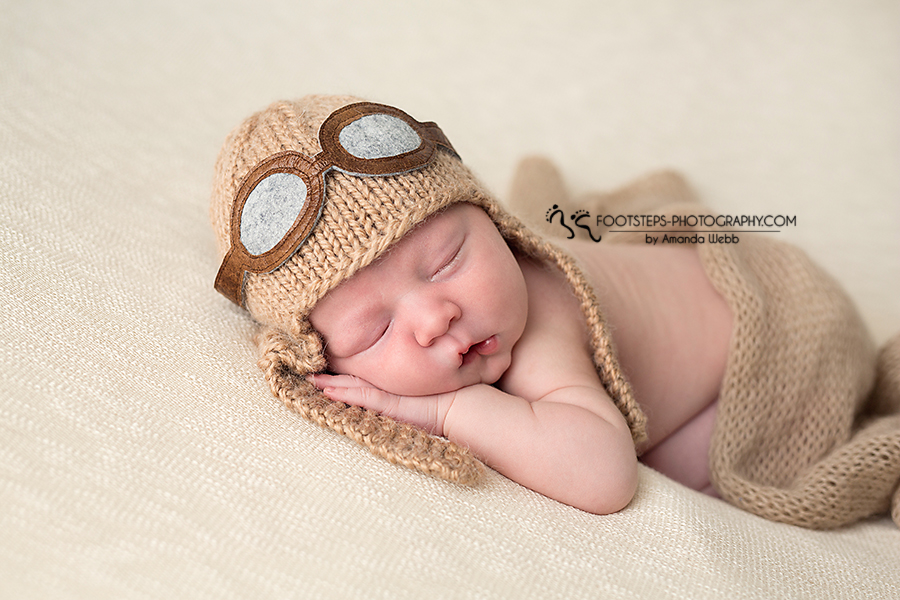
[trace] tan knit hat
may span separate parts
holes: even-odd
[[[434,123],[420,123],[393,107],[366,103],[352,97],[308,96],[298,100],[277,102],[250,117],[228,136],[217,161],[210,213],[220,256],[224,257],[216,288],[244,307],[264,326],[257,340],[261,352],[260,365],[276,396],[309,419],[351,437],[387,459],[454,481],[473,483],[483,468],[468,450],[409,425],[358,408],[332,402],[305,380],[307,374],[326,370],[322,341],[307,319],[319,298],[373,261],[425,218],[456,202],[468,202],[484,208],[512,249],[558,267],[566,276],[580,302],[590,333],[600,379],[626,418],[637,442],[645,437],[644,418],[620,372],[594,294],[569,256],[537,237],[497,204],[459,159],[449,142]],[[262,230],[260,245],[246,232],[254,228]]]

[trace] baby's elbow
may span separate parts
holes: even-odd
[[[614,488],[609,505],[612,510],[605,514],[609,514],[620,511],[630,504],[636,492],[638,484],[638,473],[637,460],[630,464],[626,474],[620,477]]]
[[[604,515],[616,513],[626,508],[635,495],[638,483],[638,474],[636,462],[617,476],[606,478],[598,484],[582,509],[593,514]]]

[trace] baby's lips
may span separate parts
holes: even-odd
[[[469,351],[473,350],[479,354],[485,356],[496,353],[499,349],[499,341],[496,335],[493,335],[485,340],[474,345]]]
[[[469,364],[478,356],[488,356],[497,352],[500,348],[499,340],[495,334],[486,339],[486,340],[473,344],[467,349],[465,353],[460,354],[460,366]]]

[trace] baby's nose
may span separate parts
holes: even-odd
[[[415,336],[417,341],[422,347],[427,347],[433,344],[435,340],[444,335],[449,331],[451,324],[461,316],[461,311],[458,305],[446,300],[437,300],[429,302],[426,306],[419,306],[412,318],[417,322]]]

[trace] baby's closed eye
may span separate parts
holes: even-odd
[[[429,279],[432,281],[440,281],[447,278],[453,274],[460,265],[462,261],[464,240],[460,240],[457,244],[451,245],[449,250],[440,254],[441,259],[436,261],[439,266],[435,269]]]

